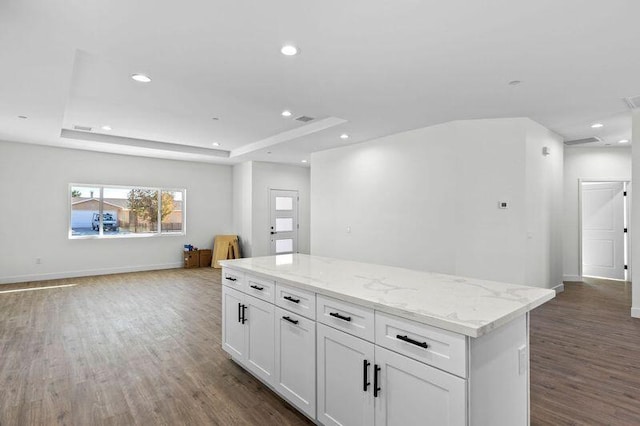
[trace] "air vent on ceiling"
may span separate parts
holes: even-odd
[[[634,109],[640,108],[640,95],[632,97],[624,98],[625,103],[627,104],[629,108],[633,110]]]
[[[76,130],[85,131],[89,132],[92,131],[92,127],[76,125],[74,125],[74,129]]]
[[[603,140],[598,137],[591,137],[587,138],[581,139],[566,141],[563,143],[566,145],[577,145],[590,143],[599,142],[603,142],[601,141]]]
[[[314,120],[314,118],[306,116],[302,115],[304,116],[297,117],[295,120],[303,122],[308,122]]]

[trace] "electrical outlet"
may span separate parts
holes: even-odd
[[[508,207],[508,202],[506,201],[499,201],[498,204],[498,208],[503,209],[507,209]]]
[[[38,257],[39,258],[35,258],[35,263],[38,264],[42,264],[42,259]]]
[[[525,374],[528,368],[527,361],[527,347],[526,345],[522,345],[522,346],[518,348],[518,361],[519,375],[521,375]]]

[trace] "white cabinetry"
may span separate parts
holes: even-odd
[[[274,333],[274,319],[275,307],[271,304],[223,285],[223,348],[232,355],[234,359],[267,383],[272,384],[275,366]]]
[[[316,322],[281,308],[276,308],[275,347],[276,366],[275,371],[275,388],[282,396],[310,417],[315,419],[316,411],[316,382],[315,367]]]
[[[223,273],[222,304],[222,346],[236,361],[310,418],[323,425],[360,426],[400,426],[423,425],[454,426],[526,426],[528,422],[528,316],[524,314],[479,337],[474,338],[374,309],[365,301],[359,304],[312,292],[308,283],[296,288],[289,279],[285,286],[263,271],[254,275],[224,268]]]
[[[342,425],[347,426],[354,425],[372,425],[374,418],[374,405],[372,389],[372,375],[374,364],[374,345],[371,343],[319,323],[318,325],[318,354],[317,359],[318,381],[318,421],[325,425]]]
[[[349,425],[404,426],[419,425],[462,426],[466,425],[466,380],[416,361],[319,323],[318,328],[318,421],[326,425]]]
[[[419,425],[462,426],[466,425],[466,380],[460,378],[383,348],[375,346],[375,366],[377,370],[375,380],[378,386],[375,399],[375,426],[404,426]]]

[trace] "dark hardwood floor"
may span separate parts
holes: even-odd
[[[582,283],[565,283],[565,292],[560,294],[553,300],[532,312],[530,336],[531,364],[531,425],[640,425],[640,319],[630,318],[631,298],[631,283],[589,279]]]
[[[295,425],[311,423],[294,409],[231,361],[220,348],[220,271],[209,268],[138,273],[0,286],[0,425]],[[629,284],[592,281],[584,284],[567,283],[565,293],[533,312],[531,318],[532,425],[640,425],[640,320],[629,318],[630,302]],[[6,292],[20,289],[36,289],[32,291]],[[69,287],[38,289],[62,285]]]

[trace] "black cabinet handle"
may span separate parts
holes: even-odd
[[[237,281],[237,278],[232,277],[228,276],[226,276],[225,279],[231,281]]]
[[[300,301],[300,299],[294,299],[293,297],[289,296],[284,296],[283,298],[286,300],[290,301],[294,303],[299,303]]]
[[[246,316],[246,305],[243,304],[242,307],[242,319],[241,323],[244,324],[247,320],[245,314]]]
[[[287,321],[293,324],[298,324],[299,322],[298,320],[294,320],[292,319],[288,316],[283,316],[282,318]]]
[[[370,366],[370,362],[366,360],[363,360],[363,391],[366,392],[368,387],[370,383],[368,379],[368,367]]]
[[[396,335],[397,340],[398,339],[417,346],[424,348],[428,348],[428,344],[425,342],[420,342],[416,340],[410,338],[406,335],[399,335],[400,334]]]
[[[381,389],[378,385],[378,374],[381,370],[381,367],[376,364],[375,363],[374,370],[374,397],[377,397]]]
[[[344,316],[338,313],[334,312],[330,312],[329,315],[336,318],[346,321],[350,322],[351,321],[351,317],[349,316]]]
[[[241,305],[241,303],[238,303],[238,322],[242,322]]]
[[[251,285],[250,287],[257,290],[261,291],[264,290],[264,287],[262,287],[255,285]]]

